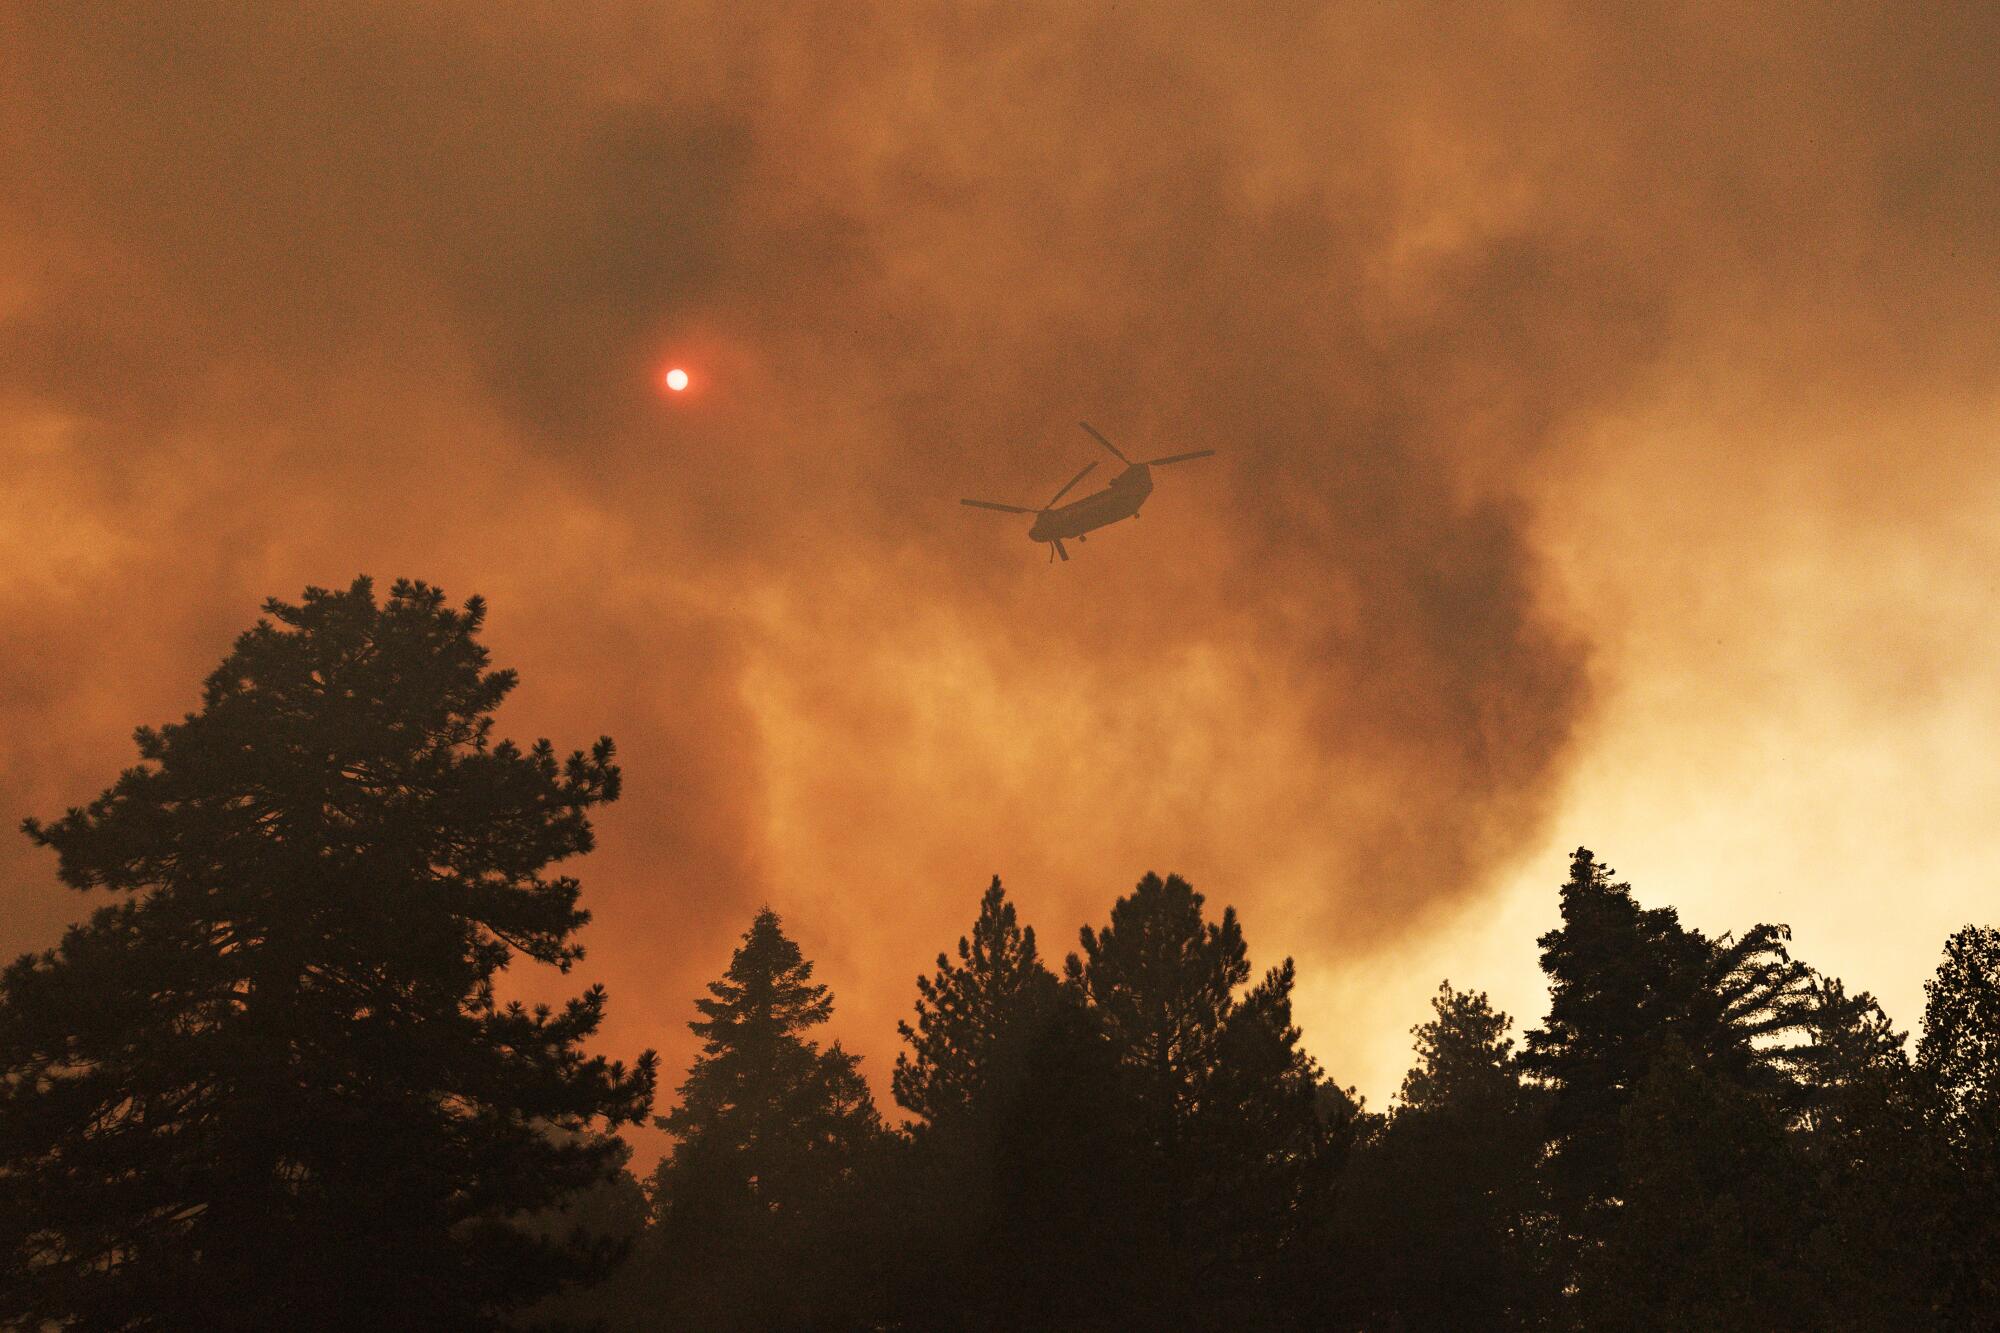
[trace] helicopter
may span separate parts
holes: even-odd
[[[1124,471],[1113,477],[1106,488],[1058,508],[1061,499],[1096,468],[1096,461],[1085,466],[1040,509],[965,498],[962,505],[1011,513],[1037,515],[1028,533],[1029,540],[1051,545],[1050,561],[1070,559],[1063,541],[1070,537],[1082,543],[1087,533],[1125,518],[1135,518],[1154,488],[1150,468],[1214,455],[1217,451],[1209,449],[1177,454],[1135,463],[1086,421],[1077,423],[1125,466]]]

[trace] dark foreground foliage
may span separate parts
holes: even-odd
[[[1081,939],[1058,980],[996,880],[965,939],[922,980],[892,1086],[914,1121],[902,1132],[877,1128],[847,1058],[802,1038],[830,1001],[768,912],[758,917],[716,995],[771,997],[742,1033],[782,1034],[791,1054],[757,1056],[759,1068],[841,1071],[729,1113],[783,1127],[783,1144],[736,1151],[745,1165],[776,1151],[795,1166],[732,1176],[728,1205],[691,1205],[675,1179],[700,1168],[712,1128],[705,1070],[750,1053],[751,1041],[715,1045],[716,1002],[703,1001],[705,1052],[668,1123],[682,1139],[653,1182],[650,1215],[626,1214],[633,1256],[612,1285],[562,1307],[618,1328],[1879,1330],[1991,1327],[2000,1205],[2000,932],[1970,926],[1948,942],[1914,1060],[1877,1005],[1790,957],[1782,926],[1712,939],[1649,907],[1582,848],[1561,891],[1562,924],[1541,939],[1552,1010],[1518,1049],[1511,1020],[1480,994],[1442,984],[1416,1037],[1416,1061],[1386,1114],[1370,1114],[1303,1055],[1290,1016],[1290,963],[1254,983],[1240,924],[1178,878],[1147,876]]]
[[[854,1056],[822,1038],[834,1001],[774,911],[758,912],[691,1023],[703,1046],[665,1117],[675,1148],[642,1183],[611,1130],[650,1111],[652,1057],[629,1069],[585,1053],[605,1004],[595,989],[555,1011],[499,1004],[493,978],[513,955],[564,968],[578,956],[579,885],[546,869],[590,846],[589,810],[618,794],[608,741],[568,758],[489,741],[490,717],[513,677],[486,669],[477,601],[456,612],[431,588],[400,583],[385,604],[364,583],[269,610],[209,681],[201,713],[139,738],[142,762],[89,807],[27,831],[56,852],[68,883],[118,895],[53,950],[20,958],[0,981],[0,1323],[88,1328],[685,1329],[1943,1330],[2000,1327],[2000,930],[1970,925],[1947,941],[1914,1051],[1872,1000],[1792,958],[1782,925],[1711,938],[1636,896],[1584,848],[1560,890],[1561,924],[1540,939],[1551,1007],[1524,1035],[1479,992],[1440,986],[1397,1099],[1376,1115],[1316,1067],[1291,1019],[1292,962],[1255,972],[1241,923],[1178,877],[1144,876],[1054,969],[996,877],[965,936],[922,978],[889,1085],[910,1123],[886,1126]]]
[[[583,1052],[606,1003],[596,988],[553,1011],[497,1002],[494,975],[516,955],[564,969],[578,956],[579,884],[546,868],[591,847],[590,810],[619,793],[609,740],[560,760],[545,741],[526,751],[490,738],[491,713],[515,683],[511,672],[487,670],[478,600],[453,611],[435,589],[400,582],[382,603],[364,579],[342,593],[310,590],[298,606],[274,602],[207,681],[199,713],[137,737],[141,761],[92,804],[27,834],[57,852],[65,882],[116,896],[51,950],[16,960],[0,982],[0,1325],[66,1319],[91,1328],[469,1327],[599,1272],[614,1254],[599,1242],[511,1224],[617,1171],[621,1147],[598,1131],[647,1112],[655,1083],[650,1052],[629,1069]]]

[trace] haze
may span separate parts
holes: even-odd
[[[760,903],[776,906],[836,992],[836,1028],[882,1089],[914,975],[963,930],[996,871],[1056,954],[1150,868],[1240,908],[1258,962],[1297,955],[1307,1042],[1336,1077],[1386,1099],[1438,978],[1484,988],[1530,1024],[1545,1006],[1534,956],[1569,849],[1583,842],[1704,930],[1788,920],[1800,956],[1875,993],[1906,1027],[1946,932],[1990,912],[2000,796],[1995,424],[2000,401],[2000,12],[1989,6],[1346,5],[315,6],[311,13],[190,4],[14,7],[0,26],[0,812],[51,816],[96,794],[131,758],[130,729],[179,716],[264,596],[404,574],[491,600],[494,656],[524,677],[501,722],[517,738],[618,739],[627,787],[580,872],[595,919],[582,972],[610,988],[609,1050],[659,1045],[670,1076],[686,1065],[691,1004]],[[1140,457],[1214,446],[1218,459],[1164,471],[1146,512],[1048,566],[1018,520],[961,509],[960,495],[1036,504],[1093,455],[1080,416]],[[6,950],[43,947],[95,904],[55,885],[52,857],[0,842]]]

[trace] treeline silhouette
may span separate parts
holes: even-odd
[[[1970,925],[1947,940],[1913,1055],[1875,1002],[1791,957],[1782,925],[1711,938],[1636,897],[1583,848],[1561,887],[1561,925],[1540,938],[1550,1011],[1520,1042],[1484,994],[1441,985],[1395,1102],[1376,1114],[1307,1057],[1291,1015],[1292,962],[1255,972],[1239,921],[1177,877],[1144,876],[1056,968],[994,878],[956,948],[920,979],[889,1084],[908,1124],[885,1124],[854,1055],[819,1038],[834,1001],[772,910],[758,912],[691,1023],[702,1047],[663,1117],[673,1150],[641,1181],[615,1131],[654,1112],[654,1055],[623,1064],[586,1053],[607,1001],[598,987],[557,1008],[502,1003],[495,978],[514,957],[566,969],[579,957],[580,885],[552,867],[591,846],[590,812],[620,794],[610,741],[564,758],[492,739],[492,712],[515,682],[478,644],[484,607],[403,582],[382,602],[366,580],[267,609],[207,682],[199,712],[138,738],[141,760],[91,805],[27,827],[75,888],[112,890],[115,901],[0,976],[0,1323],[97,1329],[1521,1329],[1896,1330],[2000,1327],[2000,930]]]

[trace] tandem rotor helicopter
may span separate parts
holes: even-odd
[[[1105,488],[1059,508],[1058,503],[1098,465],[1094,462],[1082,469],[1044,506],[1038,509],[964,498],[962,505],[1011,513],[1037,515],[1028,533],[1029,540],[1051,545],[1050,560],[1069,560],[1064,540],[1070,537],[1082,543],[1087,533],[1125,518],[1135,518],[1154,488],[1150,468],[1214,455],[1217,451],[1209,449],[1166,456],[1135,463],[1086,421],[1078,424],[1126,467]]]

